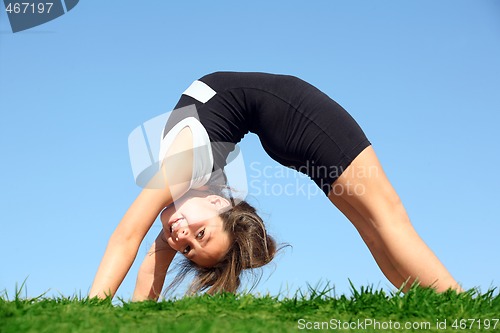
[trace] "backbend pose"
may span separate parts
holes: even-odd
[[[113,296],[133,263],[141,242],[159,214],[163,227],[139,269],[133,300],[157,299],[161,293],[167,270],[176,253],[184,254],[188,263],[181,275],[191,268],[196,272],[190,291],[223,292],[235,292],[241,283],[239,277],[242,270],[260,267],[271,261],[277,251],[276,243],[267,233],[263,222],[253,207],[244,201],[235,202],[213,186],[216,171],[223,170],[231,148],[217,143],[238,143],[248,131],[257,134],[266,152],[277,162],[304,172],[321,188],[331,201],[352,223],[366,244],[381,270],[394,286],[407,288],[414,282],[443,291],[450,289],[461,290],[459,285],[415,231],[399,197],[389,182],[369,141],[354,119],[339,105],[315,87],[293,76],[255,73],[217,72],[197,80],[184,92],[176,106],[176,116],[169,118],[162,137],[161,152],[162,163],[159,173],[163,186],[146,186],[128,210],[110,238],[90,292],[90,297],[101,297]],[[352,188],[363,188],[362,194],[353,192]]]

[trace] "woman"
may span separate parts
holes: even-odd
[[[451,288],[460,291],[459,285],[414,230],[399,197],[388,180],[370,143],[359,126],[343,108],[319,90],[304,81],[291,76],[256,73],[217,72],[206,76],[196,81],[185,91],[166,125],[162,139],[160,172],[154,177],[133,203],[112,235],[91,289],[90,296],[113,296],[133,262],[141,242],[157,216],[161,213],[163,228],[141,266],[134,294],[134,300],[157,299],[161,292],[168,267],[177,252],[183,254],[197,273],[190,291],[205,290],[210,293],[224,291],[235,292],[239,285],[239,274],[246,269],[259,267],[271,261],[276,251],[276,243],[266,232],[263,222],[252,207],[243,201],[236,203],[219,191],[224,179],[223,169],[230,152],[246,133],[251,132],[257,134],[266,152],[279,163],[305,173],[321,188],[331,201],[355,226],[384,274],[396,287],[409,286],[414,282],[443,291]],[[190,269],[187,265],[181,275]]]

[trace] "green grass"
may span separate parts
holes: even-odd
[[[41,297],[30,299],[22,298],[18,292],[12,300],[6,295],[0,297],[0,333],[21,332],[168,332],[301,332],[305,331],[358,332],[500,332],[500,296],[492,289],[485,293],[472,290],[461,294],[450,292],[439,294],[430,289],[414,287],[408,293],[390,293],[372,288],[353,289],[351,295],[334,296],[334,289],[328,287],[310,288],[305,292],[299,291],[292,297],[256,296],[249,294],[223,294],[212,296],[206,295],[154,302],[133,303],[121,301],[119,305],[113,305],[110,300],[99,301],[95,299],[72,297],[49,298]],[[405,329],[405,325],[412,325],[413,329]]]

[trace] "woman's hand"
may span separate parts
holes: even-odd
[[[144,259],[139,271],[133,296],[133,301],[157,300],[161,293],[168,268],[176,253],[176,251],[171,248],[166,241],[163,230],[162,229]]]
[[[144,189],[130,207],[110,238],[109,242],[93,283],[89,296],[102,298],[113,297],[131,266],[137,254],[140,244],[161,210],[172,201],[170,192],[167,187],[166,189]]]
[[[130,207],[111,236],[103,258],[96,274],[89,296],[102,298],[113,297],[136,257],[140,244],[151,227],[159,213],[175,199],[179,198],[189,190],[190,182],[192,176],[193,154],[192,149],[193,143],[192,134],[189,128],[185,128],[178,135],[167,153],[164,163],[157,176],[162,177],[162,186],[149,186],[142,191]],[[157,179],[151,180],[157,185]]]

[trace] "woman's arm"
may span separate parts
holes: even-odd
[[[168,188],[161,190],[144,189],[130,207],[110,238],[104,255],[94,280],[89,296],[103,298],[109,296],[113,297],[131,266],[135,258],[141,242],[158,215],[163,208],[171,202],[171,194]]]
[[[144,259],[139,271],[133,297],[133,301],[157,300],[161,294],[167,270],[175,255],[176,251],[171,248],[166,241],[162,229]]]
[[[163,181],[163,185],[156,188],[144,188],[124,216],[110,238],[104,255],[95,277],[89,296],[102,298],[113,297],[131,266],[136,256],[140,245],[146,234],[162,209],[184,194],[189,188],[189,184],[192,174],[193,153],[191,148],[193,144],[191,131],[187,128],[181,131],[174,141],[167,154],[164,166],[158,175]]]

